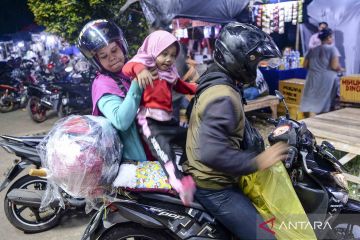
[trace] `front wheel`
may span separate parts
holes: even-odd
[[[34,207],[19,205],[12,202],[6,197],[9,192],[14,189],[46,190],[47,181],[44,179],[38,177],[34,177],[29,175],[25,175],[13,183],[9,189],[5,197],[4,202],[4,208],[5,214],[8,219],[13,226],[27,233],[35,233],[45,231],[57,226],[64,212],[64,210],[59,206],[55,208],[47,207],[45,210],[41,211],[38,208]]]
[[[47,118],[46,114],[47,110],[44,106],[41,105],[41,99],[35,96],[31,96],[29,100],[28,99],[27,109],[30,116],[32,120],[38,123],[44,122]]]
[[[58,117],[59,118],[63,118],[67,116],[68,114],[69,116],[70,111],[69,106],[65,106],[61,104],[60,105],[57,113]]]
[[[14,101],[12,97],[7,95],[5,91],[1,92],[0,93],[0,112],[4,113],[12,111],[15,107],[15,105]]]
[[[154,229],[146,228],[140,225],[136,224],[118,224],[113,227],[104,233],[99,239],[100,240],[124,240],[128,239],[135,240],[169,240],[172,238],[166,234],[164,230],[158,229]]]

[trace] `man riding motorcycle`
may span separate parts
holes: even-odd
[[[246,175],[256,171],[265,169],[280,161],[285,160],[288,148],[286,144],[282,143],[275,144],[264,151],[261,136],[250,126],[245,117],[240,88],[242,84],[253,84],[256,78],[256,70],[259,62],[263,60],[281,56],[277,47],[268,35],[257,28],[251,25],[234,22],[227,25],[221,30],[219,37],[215,42],[214,63],[200,79],[192,111],[188,130],[186,151],[188,160],[184,165],[186,172],[192,175],[197,185],[196,198],[211,214],[238,237],[242,239],[252,239],[261,238],[271,239],[275,237],[264,231],[257,231],[259,223],[264,222],[251,202],[236,185],[240,176]]]

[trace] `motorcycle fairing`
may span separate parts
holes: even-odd
[[[0,186],[0,192],[4,190],[13,179],[24,170],[27,166],[31,165],[31,163],[27,161],[19,161],[14,164],[12,168],[8,169],[10,170],[5,174],[5,178],[2,182]]]
[[[215,219],[205,212],[194,208],[188,208],[182,205],[180,200],[174,197],[161,194],[147,193],[141,193],[134,196],[140,197],[135,201],[128,200],[118,201],[111,204],[117,207],[117,213],[109,212],[106,220],[103,220],[103,224],[94,221],[95,218],[92,219],[91,226],[88,226],[84,236],[88,237],[82,239],[93,239],[92,236],[98,237],[109,228],[125,222],[134,222],[146,227],[155,228],[163,228],[168,229],[178,236],[181,239],[187,239],[196,237],[198,239],[230,239],[226,230],[221,226],[215,226],[218,224]],[[194,204],[199,208],[204,209],[198,204]],[[98,222],[103,219],[98,218]],[[95,230],[89,231],[94,228],[97,228]]]
[[[346,214],[346,213],[349,214],[360,214],[360,202],[356,200],[353,199],[349,199],[345,206],[344,207],[341,212],[343,215],[343,213]]]

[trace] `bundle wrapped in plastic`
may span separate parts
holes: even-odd
[[[89,200],[96,198],[103,194],[105,190],[109,188],[116,177],[118,173],[120,165],[122,153],[122,145],[116,131],[108,120],[102,117],[72,115],[58,121],[40,144],[38,148],[42,163],[42,167],[47,168],[48,187],[42,202],[42,207],[46,206],[55,199],[60,200],[60,205],[64,206],[62,199],[61,189],[73,197],[78,198],[85,198]]]

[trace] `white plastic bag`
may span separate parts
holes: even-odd
[[[77,198],[85,198],[90,202],[94,199],[111,190],[111,185],[118,173],[120,165],[122,153],[122,145],[116,131],[108,120],[102,117],[72,115],[58,121],[40,144],[38,148],[42,163],[42,167],[47,169],[48,186],[44,197],[42,201],[41,207],[45,207],[54,200],[59,200],[62,207],[64,207],[63,196],[63,190],[72,197]]]

